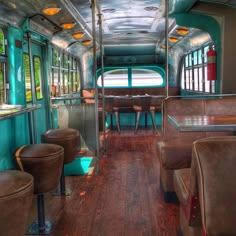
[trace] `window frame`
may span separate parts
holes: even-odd
[[[74,93],[76,93],[80,91],[81,83],[80,79],[79,62],[78,58],[74,57],[71,55],[62,51],[56,47],[52,47],[51,54],[52,52],[52,63],[51,72],[52,74],[50,83],[51,85],[51,95],[54,96],[59,96]],[[55,57],[53,56],[56,55]],[[56,79],[57,76],[57,81]]]

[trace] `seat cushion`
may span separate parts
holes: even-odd
[[[134,105],[133,108],[135,111],[141,111],[139,112],[143,111],[142,107],[140,106]],[[149,108],[150,111],[155,111],[155,106],[150,106],[150,110]]]

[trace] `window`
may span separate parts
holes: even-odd
[[[7,58],[6,53],[5,42],[5,38],[3,30],[0,27],[0,104],[6,103],[7,102],[6,99],[6,65]]]
[[[211,81],[207,80],[207,58],[206,54],[209,48],[209,46],[205,46],[201,48],[190,53],[186,55],[185,56],[184,63],[182,71],[181,84],[181,88],[185,90],[189,90],[193,91],[211,93],[215,93],[215,81]]]
[[[108,71],[104,73],[104,87],[128,87],[128,69],[113,69],[115,70]],[[101,76],[100,76],[97,83],[100,88],[102,85],[102,80]]]
[[[154,70],[146,69],[132,69],[132,87],[141,86],[161,86],[163,83],[163,79],[161,75],[155,71]]]
[[[75,58],[62,52],[55,48],[52,48],[52,76],[51,87],[52,85],[51,92],[52,96],[59,96],[63,94],[66,94],[74,92],[78,92],[80,89],[80,84],[79,65],[78,60]]]
[[[42,87],[42,80],[41,73],[42,75],[41,66],[41,62],[39,57],[35,56],[34,56],[33,60],[34,66],[34,74],[36,95],[37,100],[41,99],[43,98]]]
[[[31,102],[32,100],[32,95],[31,90],[32,92],[31,84],[30,67],[29,56],[28,54],[24,54],[23,56],[24,64],[24,76],[25,80],[26,96],[26,102]]]
[[[164,81],[163,77],[154,67],[149,69],[150,68],[134,68],[131,67],[127,68],[112,68],[109,70],[106,68],[107,71],[104,74],[104,87],[143,87],[160,86],[164,86]],[[102,87],[102,81],[101,74],[98,78],[98,83],[97,81],[98,86]]]

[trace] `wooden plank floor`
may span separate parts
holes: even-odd
[[[79,176],[70,176],[66,177],[66,185],[73,188],[72,195],[65,197],[53,196],[49,193],[45,194],[45,211],[46,219],[54,220],[55,226],[50,236],[81,236],[85,235],[92,236],[137,236],[141,235],[154,236],[176,236],[179,223],[179,206],[176,204],[164,203],[160,189],[159,178],[159,162],[156,149],[156,142],[160,138],[159,134],[154,135],[152,130],[140,130],[135,135],[133,130],[122,130],[121,135],[114,131],[109,132],[107,144],[107,158],[101,157],[99,174]],[[29,223],[38,218],[34,200],[30,217]]]

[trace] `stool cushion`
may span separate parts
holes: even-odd
[[[18,163],[21,169],[31,174],[34,178],[34,190],[35,194],[48,192],[54,190],[57,186],[59,182],[64,160],[64,150],[61,146],[54,144],[33,144],[31,145],[23,146],[16,151],[15,155]]]
[[[64,149],[64,165],[73,161],[78,151],[79,139],[79,133],[77,130],[69,128],[61,128],[59,129],[53,129],[49,130],[43,134],[41,136],[42,142],[45,143],[50,143],[59,145],[63,147]]]
[[[33,196],[33,176],[28,173],[16,170],[8,170],[6,171],[0,171],[0,224],[1,234],[8,235],[24,235],[27,226],[30,209],[32,204]]]

